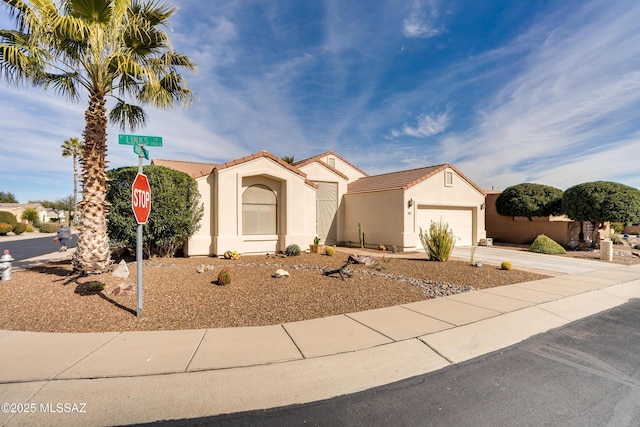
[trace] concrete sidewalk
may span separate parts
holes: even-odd
[[[0,331],[0,401],[16,405],[0,412],[0,425],[115,425],[200,417],[314,401],[359,391],[429,372],[510,346],[532,336],[640,297],[640,266],[626,267],[596,263],[603,268],[531,282],[499,287],[370,311],[264,327],[176,331],[69,334]]]

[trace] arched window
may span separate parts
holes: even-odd
[[[244,192],[242,198],[242,214],[243,234],[248,235],[273,235],[277,233],[277,205],[276,194],[267,186],[260,184],[249,186]]]

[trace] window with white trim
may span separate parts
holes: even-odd
[[[248,187],[244,192],[242,198],[242,229],[244,235],[273,235],[277,233],[277,198],[275,192],[265,185],[259,184]]]

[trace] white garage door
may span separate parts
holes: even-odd
[[[417,223],[416,232],[419,233],[419,226],[425,231],[428,230],[432,221],[437,223],[441,219],[447,224],[457,238],[456,242],[456,246],[471,246],[473,234],[473,217],[471,209],[445,209],[423,208],[418,207],[416,219]],[[418,249],[423,250],[422,246],[419,241]]]

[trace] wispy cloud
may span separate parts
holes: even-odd
[[[406,135],[417,138],[424,138],[439,134],[445,131],[450,122],[450,117],[449,110],[441,113],[424,114],[417,117],[417,125],[413,127],[406,125],[400,130],[391,130],[391,136],[395,138]]]
[[[431,38],[443,32],[443,28],[439,25],[438,21],[439,13],[437,0],[416,0],[408,17],[404,20],[403,31],[403,35],[409,38]]]

